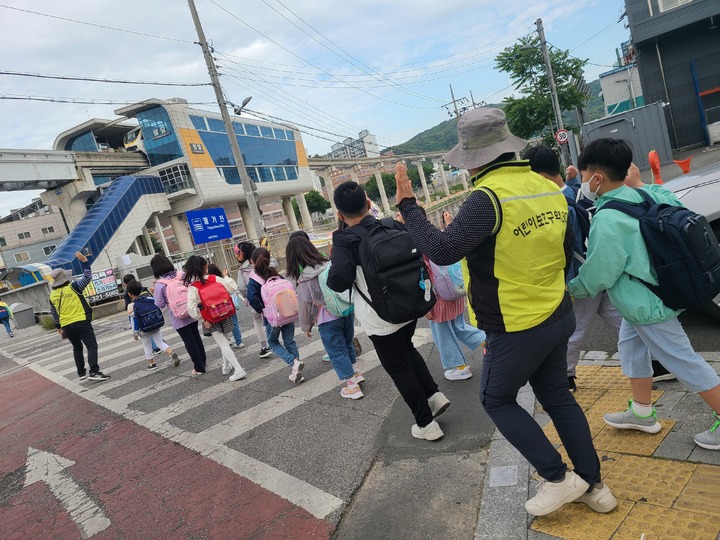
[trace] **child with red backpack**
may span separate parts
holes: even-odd
[[[206,367],[206,355],[204,345],[198,329],[198,321],[189,315],[187,307],[188,289],[183,282],[183,276],[178,274],[172,263],[165,255],[155,254],[150,263],[156,281],[154,286],[153,293],[156,305],[161,309],[167,308],[167,312],[173,329],[178,333],[193,363],[193,375],[205,373]]]
[[[336,296],[340,294],[325,288],[322,281],[326,283],[329,269],[329,261],[317,249],[309,239],[298,235],[290,238],[286,248],[287,275],[296,280],[299,303],[299,318],[302,331],[310,338],[313,327],[316,323],[324,347],[328,354],[338,378],[344,383],[340,393],[343,398],[356,400],[365,397],[359,385],[366,380],[356,367],[356,356],[353,342],[354,332],[354,315],[348,292],[346,302],[335,302],[331,294]]]
[[[232,332],[232,316],[235,312],[235,306],[230,295],[235,292],[237,288],[235,282],[231,278],[208,275],[208,261],[200,256],[191,256],[186,263],[185,267],[186,273],[183,281],[188,287],[188,311],[193,318],[203,319],[203,327],[210,332],[222,352],[222,374],[227,375],[230,371],[230,366],[234,367],[234,373],[229,377],[229,381],[236,381],[246,377],[246,373],[239,363],[226,336]]]
[[[292,368],[288,379],[295,383],[299,383],[305,380],[302,374],[304,364],[299,358],[299,351],[294,338],[295,322],[298,318],[298,307],[297,296],[291,283],[280,276],[275,268],[271,267],[270,254],[267,248],[255,248],[251,258],[254,268],[248,281],[247,294],[247,300],[255,311],[263,314],[265,327],[269,346],[272,352]],[[282,334],[283,345],[278,341]]]

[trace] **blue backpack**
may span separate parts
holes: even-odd
[[[133,308],[135,316],[137,320],[139,330],[146,333],[154,331],[164,326],[164,318],[161,310],[155,305],[154,300],[151,296],[140,296],[134,300]]]
[[[327,284],[328,275],[331,265],[329,262],[318,276],[318,281],[325,303],[326,309],[333,315],[337,317],[345,317],[353,313],[354,307],[351,298],[351,288],[345,291],[340,293],[329,288]]]
[[[675,310],[684,309],[701,308],[720,294],[720,246],[714,233],[706,218],[682,206],[676,206],[657,202],[643,189],[635,189],[644,199],[639,204],[620,201],[611,201],[603,205],[599,210],[612,209],[618,210],[639,220],[640,230],[656,273],[658,281],[657,287],[640,279],[643,284],[662,300],[667,307]]]
[[[10,317],[10,313],[8,307],[6,306],[0,306],[0,320],[8,319]]]

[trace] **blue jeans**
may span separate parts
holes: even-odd
[[[10,319],[8,318],[6,318],[1,320],[8,334],[12,334],[12,330],[10,324]]]
[[[236,345],[240,345],[242,342],[242,337],[237,315],[237,313],[234,313],[231,318],[233,326],[232,332]]]
[[[294,338],[295,326],[293,322],[277,328],[273,327],[264,318],[264,323],[268,341],[268,345],[271,351],[288,365],[292,366],[295,359],[299,359],[299,351]],[[279,339],[281,334],[284,346],[280,344]]]
[[[472,350],[476,350],[486,338],[485,332],[479,329],[466,324],[463,313],[453,320],[441,323],[430,320],[429,324],[435,344],[439,352],[442,365],[445,370],[449,370],[468,363],[460,347],[460,342],[468,348]]]
[[[318,329],[323,345],[329,356],[334,369],[340,380],[346,380],[353,376],[355,371],[353,366],[356,361],[356,357],[354,347],[352,342],[354,335],[354,316],[350,315],[336,320],[327,322],[319,325]]]

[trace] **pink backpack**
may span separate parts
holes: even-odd
[[[168,307],[172,314],[178,319],[186,318],[190,316],[187,308],[188,294],[188,289],[183,282],[181,278],[175,278],[173,279],[161,279],[157,282],[165,284],[166,288],[165,290],[166,294]]]
[[[273,276],[261,285],[261,296],[265,306],[263,313],[270,325],[277,328],[298,320],[298,299],[297,294],[292,283],[278,276]]]

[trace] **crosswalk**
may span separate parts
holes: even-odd
[[[366,375],[369,389],[364,400],[350,403],[339,396],[340,383],[330,364],[322,361],[323,347],[319,338],[308,339],[303,335],[296,335],[301,357],[306,364],[306,382],[295,386],[288,379],[289,367],[277,358],[258,359],[259,343],[252,332],[246,332],[244,349],[235,352],[248,374],[242,381],[230,382],[219,373],[220,350],[211,338],[204,339],[208,362],[208,372],[201,376],[190,376],[192,366],[177,333],[170,328],[164,328],[164,340],[181,355],[182,361],[179,367],[173,367],[166,355],[155,357],[159,368],[148,372],[141,345],[130,337],[125,316],[119,315],[94,322],[99,348],[99,366],[111,379],[101,383],[78,380],[70,344],[52,332],[27,337],[3,344],[2,354],[83,398],[118,414],[164,437],[199,453],[305,509],[316,517],[325,518],[346,505],[348,496],[358,486],[346,486],[336,489],[316,487],[334,484],[327,478],[301,479],[276,464],[265,463],[261,455],[249,455],[233,448],[233,442],[258,432],[282,418],[312,404],[323,403],[325,407],[350,410],[354,414],[373,414],[379,404],[387,411],[397,395],[395,391],[386,391],[389,379],[379,367],[379,361],[370,342],[358,326],[355,333],[362,340],[364,352],[358,359],[358,366]],[[432,338],[428,328],[417,328],[414,342],[421,352],[427,352],[432,345]],[[296,455],[321,455],[326,448],[287,448]],[[312,415],[304,415],[303,425],[290,428],[312,430],[330,426],[316,426]]]

